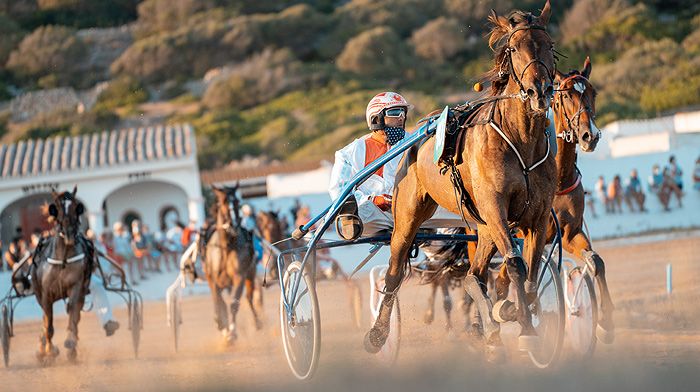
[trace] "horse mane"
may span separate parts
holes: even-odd
[[[511,30],[518,27],[525,27],[538,25],[538,18],[531,13],[517,10],[511,12],[507,19],[510,29],[503,25],[499,19],[506,19],[498,16],[493,9],[491,13],[488,17],[488,22],[492,25],[490,30],[487,34],[490,49],[495,52],[493,67],[482,75],[478,80],[490,82],[491,86],[490,96],[494,96],[502,94],[508,82],[509,78],[508,70],[502,72],[504,62],[507,54],[506,50],[508,46],[507,40],[510,35]]]

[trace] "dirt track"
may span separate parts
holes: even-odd
[[[402,349],[397,366],[389,370],[362,349],[362,338],[365,328],[358,330],[352,326],[345,286],[337,282],[321,282],[318,288],[321,305],[323,340],[319,371],[311,382],[297,382],[288,370],[282,349],[277,324],[278,290],[266,290],[266,328],[255,333],[247,306],[241,309],[239,340],[232,348],[224,347],[213,323],[211,302],[207,295],[185,299],[180,353],[174,353],[171,334],[165,325],[165,303],[146,303],[140,359],[134,360],[129,332],[124,324],[114,337],[105,338],[91,313],[84,314],[81,324],[78,365],[68,363],[63,349],[54,366],[41,368],[35,359],[40,328],[39,322],[17,323],[12,344],[10,369],[0,369],[0,390],[42,391],[107,390],[282,390],[342,391],[347,390],[491,390],[543,391],[554,390],[630,390],[696,390],[700,382],[700,287],[700,237],[631,246],[618,246],[598,249],[607,263],[611,290],[618,309],[617,315],[618,333],[616,342],[610,346],[599,345],[591,364],[583,364],[564,359],[559,369],[536,371],[514,351],[508,364],[497,366],[484,364],[479,353],[471,350],[463,337],[446,337],[442,326],[444,318],[440,304],[436,305],[436,320],[430,327],[422,323],[427,288],[407,284],[401,294],[403,324]],[[670,300],[665,295],[665,264],[674,263],[674,295]],[[61,349],[65,333],[66,318],[57,320],[55,341]],[[117,318],[125,324],[125,311],[116,311]],[[364,325],[369,324],[367,307],[364,303]],[[366,301],[367,285],[365,278],[362,291]]]

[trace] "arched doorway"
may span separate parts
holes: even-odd
[[[6,244],[16,235],[17,228],[21,228],[23,238],[28,241],[31,234],[35,231],[42,231],[50,229],[52,226],[47,220],[45,213],[45,206],[54,201],[50,193],[39,193],[26,196],[16,200],[8,205],[0,214],[0,221],[2,225],[0,233],[3,243]],[[88,227],[87,217],[83,216],[81,219],[81,228],[85,231]]]
[[[110,193],[104,200],[107,221],[109,226],[119,221],[129,225],[133,219],[138,219],[149,227],[150,231],[162,230],[162,224],[173,216],[177,219],[188,216],[188,198],[186,192],[177,185],[161,181],[139,181],[121,187]]]

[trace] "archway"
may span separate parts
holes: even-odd
[[[113,225],[117,221],[130,224],[132,219],[137,218],[152,231],[161,230],[165,210],[173,212],[179,217],[188,217],[188,198],[186,192],[178,186],[170,183],[159,181],[139,181],[119,188],[110,193],[104,200],[107,221],[109,226]]]

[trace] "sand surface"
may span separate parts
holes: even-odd
[[[0,370],[0,391],[155,390],[245,390],[384,391],[501,390],[524,391],[595,391],[599,390],[636,391],[656,390],[697,391],[700,381],[700,238],[692,237],[666,241],[626,246],[619,241],[598,250],[607,263],[610,286],[616,306],[617,338],[613,345],[599,345],[594,357],[586,363],[562,357],[560,365],[552,369],[537,370],[516,351],[509,351],[509,360],[502,365],[489,365],[461,333],[445,334],[442,304],[436,303],[436,318],[432,326],[423,323],[428,288],[409,281],[401,291],[402,339],[400,358],[394,367],[389,368],[362,349],[362,337],[369,323],[367,278],[361,280],[363,299],[363,329],[357,329],[352,323],[346,287],[342,282],[319,282],[318,287],[322,320],[322,350],[318,372],[310,382],[298,382],[288,369],[281,344],[278,321],[278,288],[265,290],[265,329],[254,331],[249,308],[244,304],[239,315],[239,338],[233,346],[226,347],[214,326],[212,304],[208,295],[185,298],[179,353],[174,351],[172,335],[166,324],[166,305],[161,302],[146,303],[139,358],[135,360],[124,310],[116,310],[115,315],[123,326],[113,337],[105,338],[92,313],[84,313],[80,326],[79,359],[76,364],[68,362],[63,347],[67,318],[57,319],[55,342],[62,352],[52,366],[42,368],[35,358],[41,324],[37,321],[15,323],[15,336],[12,340],[10,368]],[[665,293],[665,265],[673,263],[674,292],[670,299]],[[455,325],[461,327],[464,318],[455,310]]]

